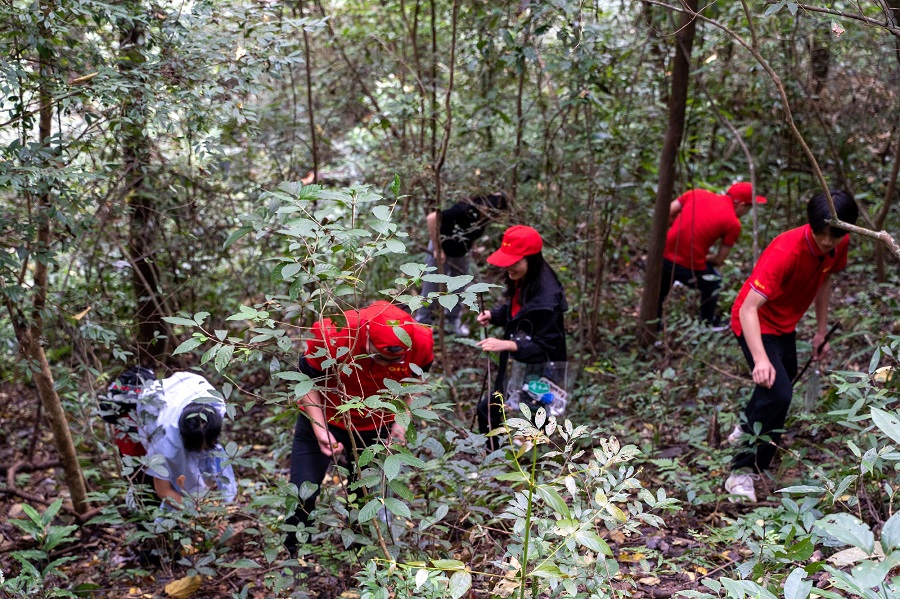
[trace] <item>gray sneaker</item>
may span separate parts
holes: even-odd
[[[725,489],[729,494],[745,498],[754,503],[757,502],[754,483],[759,479],[759,475],[750,473],[746,473],[732,472],[725,483]],[[739,499],[732,497],[728,497],[729,501],[735,502]]]

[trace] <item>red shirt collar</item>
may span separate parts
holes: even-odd
[[[826,254],[819,247],[814,238],[811,227],[807,224],[804,231],[804,237],[807,243],[807,246],[812,256],[818,258],[823,258]],[[828,255],[833,255],[833,249]]]

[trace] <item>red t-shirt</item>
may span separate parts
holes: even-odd
[[[742,335],[742,329],[739,317],[739,310],[751,289],[765,297],[766,301],[759,310],[759,320],[762,334],[788,334],[794,331],[798,322],[814,300],[819,288],[830,273],[839,271],[846,267],[850,235],[845,236],[834,250],[824,255],[816,244],[809,224],[781,234],[773,240],[760,257],[749,279],[744,283],[732,309],[731,326],[736,335]]]
[[[663,256],[668,261],[699,272],[706,269],[706,258],[712,246],[721,238],[723,246],[732,247],[740,236],[741,224],[735,213],[732,198],[701,189],[687,191],[676,200],[683,206],[668,232]]]
[[[312,327],[313,337],[307,341],[304,358],[310,366],[325,373],[325,380],[320,382],[326,417],[331,423],[346,430],[343,413],[349,415],[352,426],[357,430],[375,430],[394,421],[393,412],[377,409],[350,410],[342,413],[335,408],[344,403],[344,398],[353,403],[377,394],[386,387],[383,380],[388,379],[395,381],[418,376],[409,365],[415,364],[425,371],[433,361],[433,337],[429,328],[416,324],[413,328],[412,345],[402,361],[388,364],[378,364],[368,355],[365,323],[358,323],[356,311],[347,312],[348,326],[339,330],[328,317],[316,323]],[[336,363],[323,364],[330,359],[334,359]],[[320,351],[327,346],[327,352]]]

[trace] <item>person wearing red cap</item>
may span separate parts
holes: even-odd
[[[753,441],[755,445],[742,447],[731,463],[732,471],[724,486],[728,493],[756,501],[754,482],[758,472],[768,469],[773,458],[786,420],[792,397],[793,380],[797,375],[796,326],[811,304],[815,305],[817,328],[812,340],[814,359],[820,359],[830,350],[826,340],[832,273],[842,270],[847,263],[849,240],[848,231],[830,226],[831,213],[824,193],[818,193],[807,204],[808,224],[783,233],[774,239],[761,255],[750,276],[742,286],[731,312],[731,326],[751,370],[755,388],[746,409],[743,427],[729,436],[729,442],[740,442],[744,432],[762,437]],[[841,221],[854,224],[858,217],[858,208],[851,194],[835,190],[831,192],[837,216]]]
[[[476,344],[484,351],[499,352],[499,364],[493,392],[480,400],[478,407],[479,432],[485,434],[503,423],[502,398],[508,399],[511,393],[517,393],[519,389],[509,389],[509,360],[534,367],[557,384],[565,389],[565,367],[567,356],[563,315],[568,309],[563,288],[555,272],[543,258],[542,250],[543,242],[538,232],[533,227],[518,225],[507,229],[503,236],[501,247],[487,258],[488,263],[506,270],[506,301],[478,315],[477,321],[483,326],[493,325],[503,327],[503,338],[489,337]],[[493,436],[489,442],[492,448],[496,448],[498,438]],[[553,375],[547,365],[554,364]]]
[[[691,288],[699,290],[701,294],[700,319],[711,326],[718,326],[717,302],[721,279],[717,270],[724,262],[741,232],[740,218],[749,212],[753,203],[752,186],[747,181],[733,184],[723,196],[703,189],[688,190],[670,204],[670,228],[667,235],[663,258],[662,278],[658,307],[659,330],[662,328],[663,304],[675,280]],[[756,203],[765,204],[767,200],[762,196],[755,196]],[[720,247],[714,252],[710,251],[718,241]]]
[[[397,382],[414,377],[429,369],[434,358],[432,333],[427,327],[418,324],[405,311],[385,301],[377,301],[367,308],[345,312],[346,326],[339,327],[328,317],[314,324],[298,369],[316,382],[316,387],[302,398],[298,405],[302,412],[297,417],[291,455],[291,482],[300,488],[305,481],[319,486],[325,478],[328,467],[343,455],[353,476],[357,457],[353,453],[354,445],[357,451],[380,442],[404,442],[406,429],[394,420],[394,413],[388,410],[362,408],[346,410],[339,409],[347,403],[360,403],[366,398],[383,392],[386,378]],[[287,522],[292,526],[306,525],[318,495],[318,490],[301,504]],[[297,542],[296,532],[289,532],[284,545],[292,556],[296,554]]]

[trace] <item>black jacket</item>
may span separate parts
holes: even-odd
[[[518,351],[510,353],[514,359],[522,363],[534,364],[549,361],[567,361],[567,355],[563,315],[568,308],[562,285],[549,265],[544,263],[540,276],[521,291],[521,307],[515,318],[511,316],[511,299],[491,309],[491,324],[504,327],[504,339],[514,340],[518,347]],[[498,372],[498,384],[504,374],[509,352],[502,352],[500,358],[500,372]]]

